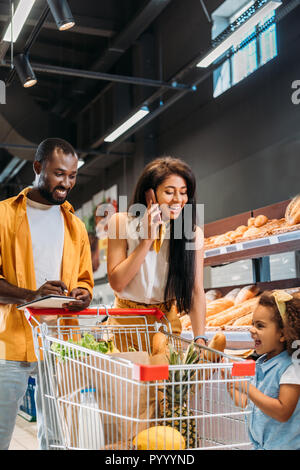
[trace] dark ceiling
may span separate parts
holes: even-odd
[[[46,0],[36,0],[32,10],[12,51],[7,43],[0,42],[0,79],[7,82],[5,105],[0,105],[0,199],[13,195],[33,181],[32,162],[36,146],[46,137],[55,136],[64,138],[72,142],[86,163],[79,171],[78,185],[88,184],[91,179],[106,166],[110,165],[125,155],[131,155],[135,150],[135,131],[130,131],[112,144],[104,143],[104,137],[109,131],[142,105],[147,104],[152,114],[143,120],[148,126],[156,122],[163,111],[170,109],[180,99],[202,93],[203,101],[207,100],[207,91],[205,87],[193,92],[191,86],[202,82],[208,72],[195,68],[196,60],[210,48],[211,24],[210,14],[221,4],[221,0],[67,0],[76,24],[68,31],[58,31]],[[11,64],[11,56],[27,51],[38,81],[34,87],[24,89]],[[10,22],[10,0],[0,0],[0,38]]]

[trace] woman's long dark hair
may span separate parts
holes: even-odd
[[[196,186],[195,177],[190,167],[183,161],[177,158],[167,157],[162,157],[154,160],[145,167],[136,185],[130,205],[137,204],[142,204],[147,207],[145,193],[150,187],[156,192],[157,187],[168,177],[172,175],[179,175],[186,181],[188,200],[177,221],[171,220],[170,231],[169,271],[164,296],[166,301],[170,299],[176,299],[177,305],[179,312],[189,312],[192,304],[192,300],[195,277],[195,250],[187,249],[187,243],[192,243],[195,237],[196,221],[196,211],[195,190]],[[176,224],[181,224],[181,230],[182,236],[178,238],[174,236],[175,223]],[[190,217],[187,221],[187,213]],[[176,234],[178,229],[178,225],[176,227]],[[186,224],[185,221],[185,213],[186,215]]]

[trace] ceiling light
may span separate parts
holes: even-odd
[[[14,42],[16,41],[24,24],[25,24],[27,18],[36,0],[20,0],[19,4],[14,13],[12,20],[9,25],[2,40],[9,42],[12,40]],[[13,32],[11,31],[13,28]]]
[[[48,4],[57,26],[60,31],[68,30],[74,26],[75,22],[68,4],[66,0],[47,0]]]
[[[235,47],[244,39],[244,35],[247,34],[247,31],[256,25],[266,16],[272,11],[276,9],[282,4],[281,0],[269,0],[262,6],[252,15],[225,39],[219,44],[208,52],[200,61],[196,66],[205,68],[212,64],[213,62],[221,56],[231,47]]]
[[[85,163],[86,162],[82,159],[78,159],[78,165],[77,169],[79,170]]]
[[[18,74],[23,87],[28,88],[36,84],[37,80],[29,61],[28,56],[25,54],[20,54],[14,57],[14,65],[16,70]]]
[[[132,116],[111,133],[103,140],[106,142],[112,142],[115,140],[142,119],[149,113],[149,111],[148,107],[144,106],[139,110]]]

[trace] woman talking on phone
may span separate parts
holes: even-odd
[[[107,265],[109,282],[115,293],[115,308],[159,308],[164,314],[174,334],[181,334],[181,323],[177,312],[184,312],[190,315],[195,343],[205,344],[206,340],[204,336],[206,307],[203,285],[203,247],[204,238],[202,230],[196,224],[195,177],[190,167],[179,158],[163,157],[154,160],[147,165],[138,180],[128,212],[115,213],[110,220],[108,234],[108,252]],[[111,323],[120,325],[126,323],[119,318],[110,318]],[[156,321],[155,317],[147,316],[148,324]]]

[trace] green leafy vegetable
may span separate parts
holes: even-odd
[[[72,340],[68,340],[68,343],[76,345],[99,352],[104,354],[114,352],[115,348],[114,344],[112,340],[104,341],[96,341],[95,337],[91,334],[85,333],[81,339],[81,340],[77,342]],[[64,360],[66,357],[77,358],[84,356],[86,356],[86,353],[79,351],[58,343],[53,343],[51,346],[51,350],[57,354],[61,360]]]

